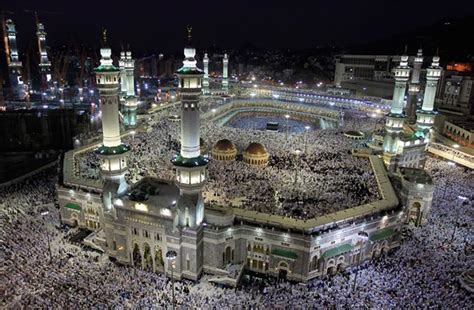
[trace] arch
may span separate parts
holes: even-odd
[[[285,261],[280,261],[278,264],[278,269],[283,269],[289,271],[289,266],[287,262]]]
[[[227,246],[225,249],[224,256],[224,264],[228,264],[228,263],[232,262],[232,250],[231,246]]]
[[[317,255],[313,256],[313,257],[310,262],[310,271],[312,271],[318,269],[318,261],[319,259]]]
[[[326,274],[330,275],[334,275],[336,272],[336,267],[334,266],[329,266],[328,268],[327,266],[326,273]]]
[[[155,249],[155,265],[158,267],[163,267],[164,265],[163,254],[162,250],[160,246],[156,246]]]
[[[343,262],[339,262],[337,265],[336,270],[339,271],[343,271],[345,268],[345,263],[342,261]]]
[[[138,266],[141,267],[141,257],[140,248],[138,244],[139,243],[133,243],[132,259],[132,263],[134,266]]]
[[[151,253],[151,249],[148,243],[144,243],[143,249],[144,247],[143,257],[144,269],[152,269],[153,267],[153,259]]]

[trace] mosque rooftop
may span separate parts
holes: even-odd
[[[433,181],[431,177],[425,170],[421,169],[412,168],[408,168],[402,167],[404,168],[400,168],[400,172],[403,178],[408,181],[411,182],[415,182],[421,184],[427,184],[431,185],[434,184]]]
[[[173,182],[150,177],[145,177],[136,183],[125,193],[113,202],[116,206],[130,210],[130,209],[142,212],[151,213],[155,215],[163,216],[167,217],[172,215],[172,209],[174,209],[179,198],[179,189]]]

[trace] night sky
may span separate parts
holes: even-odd
[[[300,0],[286,1],[275,0],[195,1],[152,1],[48,0],[39,1],[3,0],[0,7],[5,10],[15,12],[6,16],[14,19],[20,34],[19,41],[20,47],[26,45],[25,36],[33,36],[34,30],[33,15],[25,12],[24,9],[37,10],[48,34],[49,45],[53,46],[72,39],[96,47],[99,43],[100,31],[102,27],[108,27],[111,45],[130,44],[131,49],[143,52],[154,51],[173,52],[181,49],[184,42],[185,25],[190,23],[193,27],[195,45],[199,48],[207,48],[214,45],[223,48],[239,48],[245,46],[254,46],[262,48],[308,48],[326,44],[345,45],[364,43],[418,27],[428,25],[445,18],[462,17],[474,13],[474,0],[460,0],[446,4],[450,8],[442,7],[434,1],[395,0],[391,1],[355,1],[351,0],[341,1]]]

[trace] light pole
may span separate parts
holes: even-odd
[[[443,200],[444,200],[446,192],[447,185],[448,183],[448,179],[450,175],[448,172],[448,177],[447,175],[446,180],[444,185],[443,196]],[[448,165],[453,167],[457,165],[452,161],[450,161],[449,160]]]
[[[48,245],[49,259],[50,264],[52,261],[52,256],[50,240],[48,231],[47,230],[46,228],[46,233]],[[45,211],[41,212],[41,214],[43,217],[49,214],[49,211]]]
[[[288,128],[289,130],[288,125],[288,120],[290,116],[291,115],[286,114],[285,116],[286,122],[286,126],[285,124],[286,128],[286,134],[285,138],[287,142],[288,139]]]
[[[173,275],[174,267],[174,263],[177,256],[177,255],[176,251],[172,250],[171,250],[166,253],[166,258],[168,261],[168,266],[171,266],[171,272],[172,290],[172,309],[175,309],[175,294],[174,279]]]
[[[358,264],[356,272],[354,279],[353,288],[353,292],[355,291],[356,287],[358,274],[359,272],[359,268],[362,256],[363,256],[365,249],[366,242],[369,238],[369,237],[368,233],[364,231],[360,231],[357,236],[357,239],[361,241],[362,243],[359,254],[358,260]]]
[[[309,126],[305,126],[304,142],[304,152],[306,155],[307,151],[307,134],[311,127]]]
[[[460,146],[459,144],[455,144],[454,143],[453,148],[457,150]],[[453,153],[452,160],[454,163],[455,152],[454,150]]]
[[[452,244],[456,232],[457,226],[459,215],[459,210],[456,210],[456,215],[454,224],[453,231],[450,242]],[[463,196],[459,196],[456,198],[460,199],[461,203],[460,205],[462,205],[463,202],[468,199],[467,197]]]
[[[299,160],[299,155],[303,152],[299,149],[297,149],[294,151],[295,157],[295,178],[294,182],[295,188],[297,184],[298,172],[299,164],[298,166]]]

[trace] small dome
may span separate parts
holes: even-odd
[[[233,143],[229,140],[227,139],[223,139],[221,140],[220,140],[215,144],[214,149],[222,151],[230,151],[235,149],[235,147]]]
[[[248,154],[257,155],[266,155],[267,153],[266,149],[265,148],[262,144],[254,142],[250,144],[249,145],[246,149],[246,151]]]

